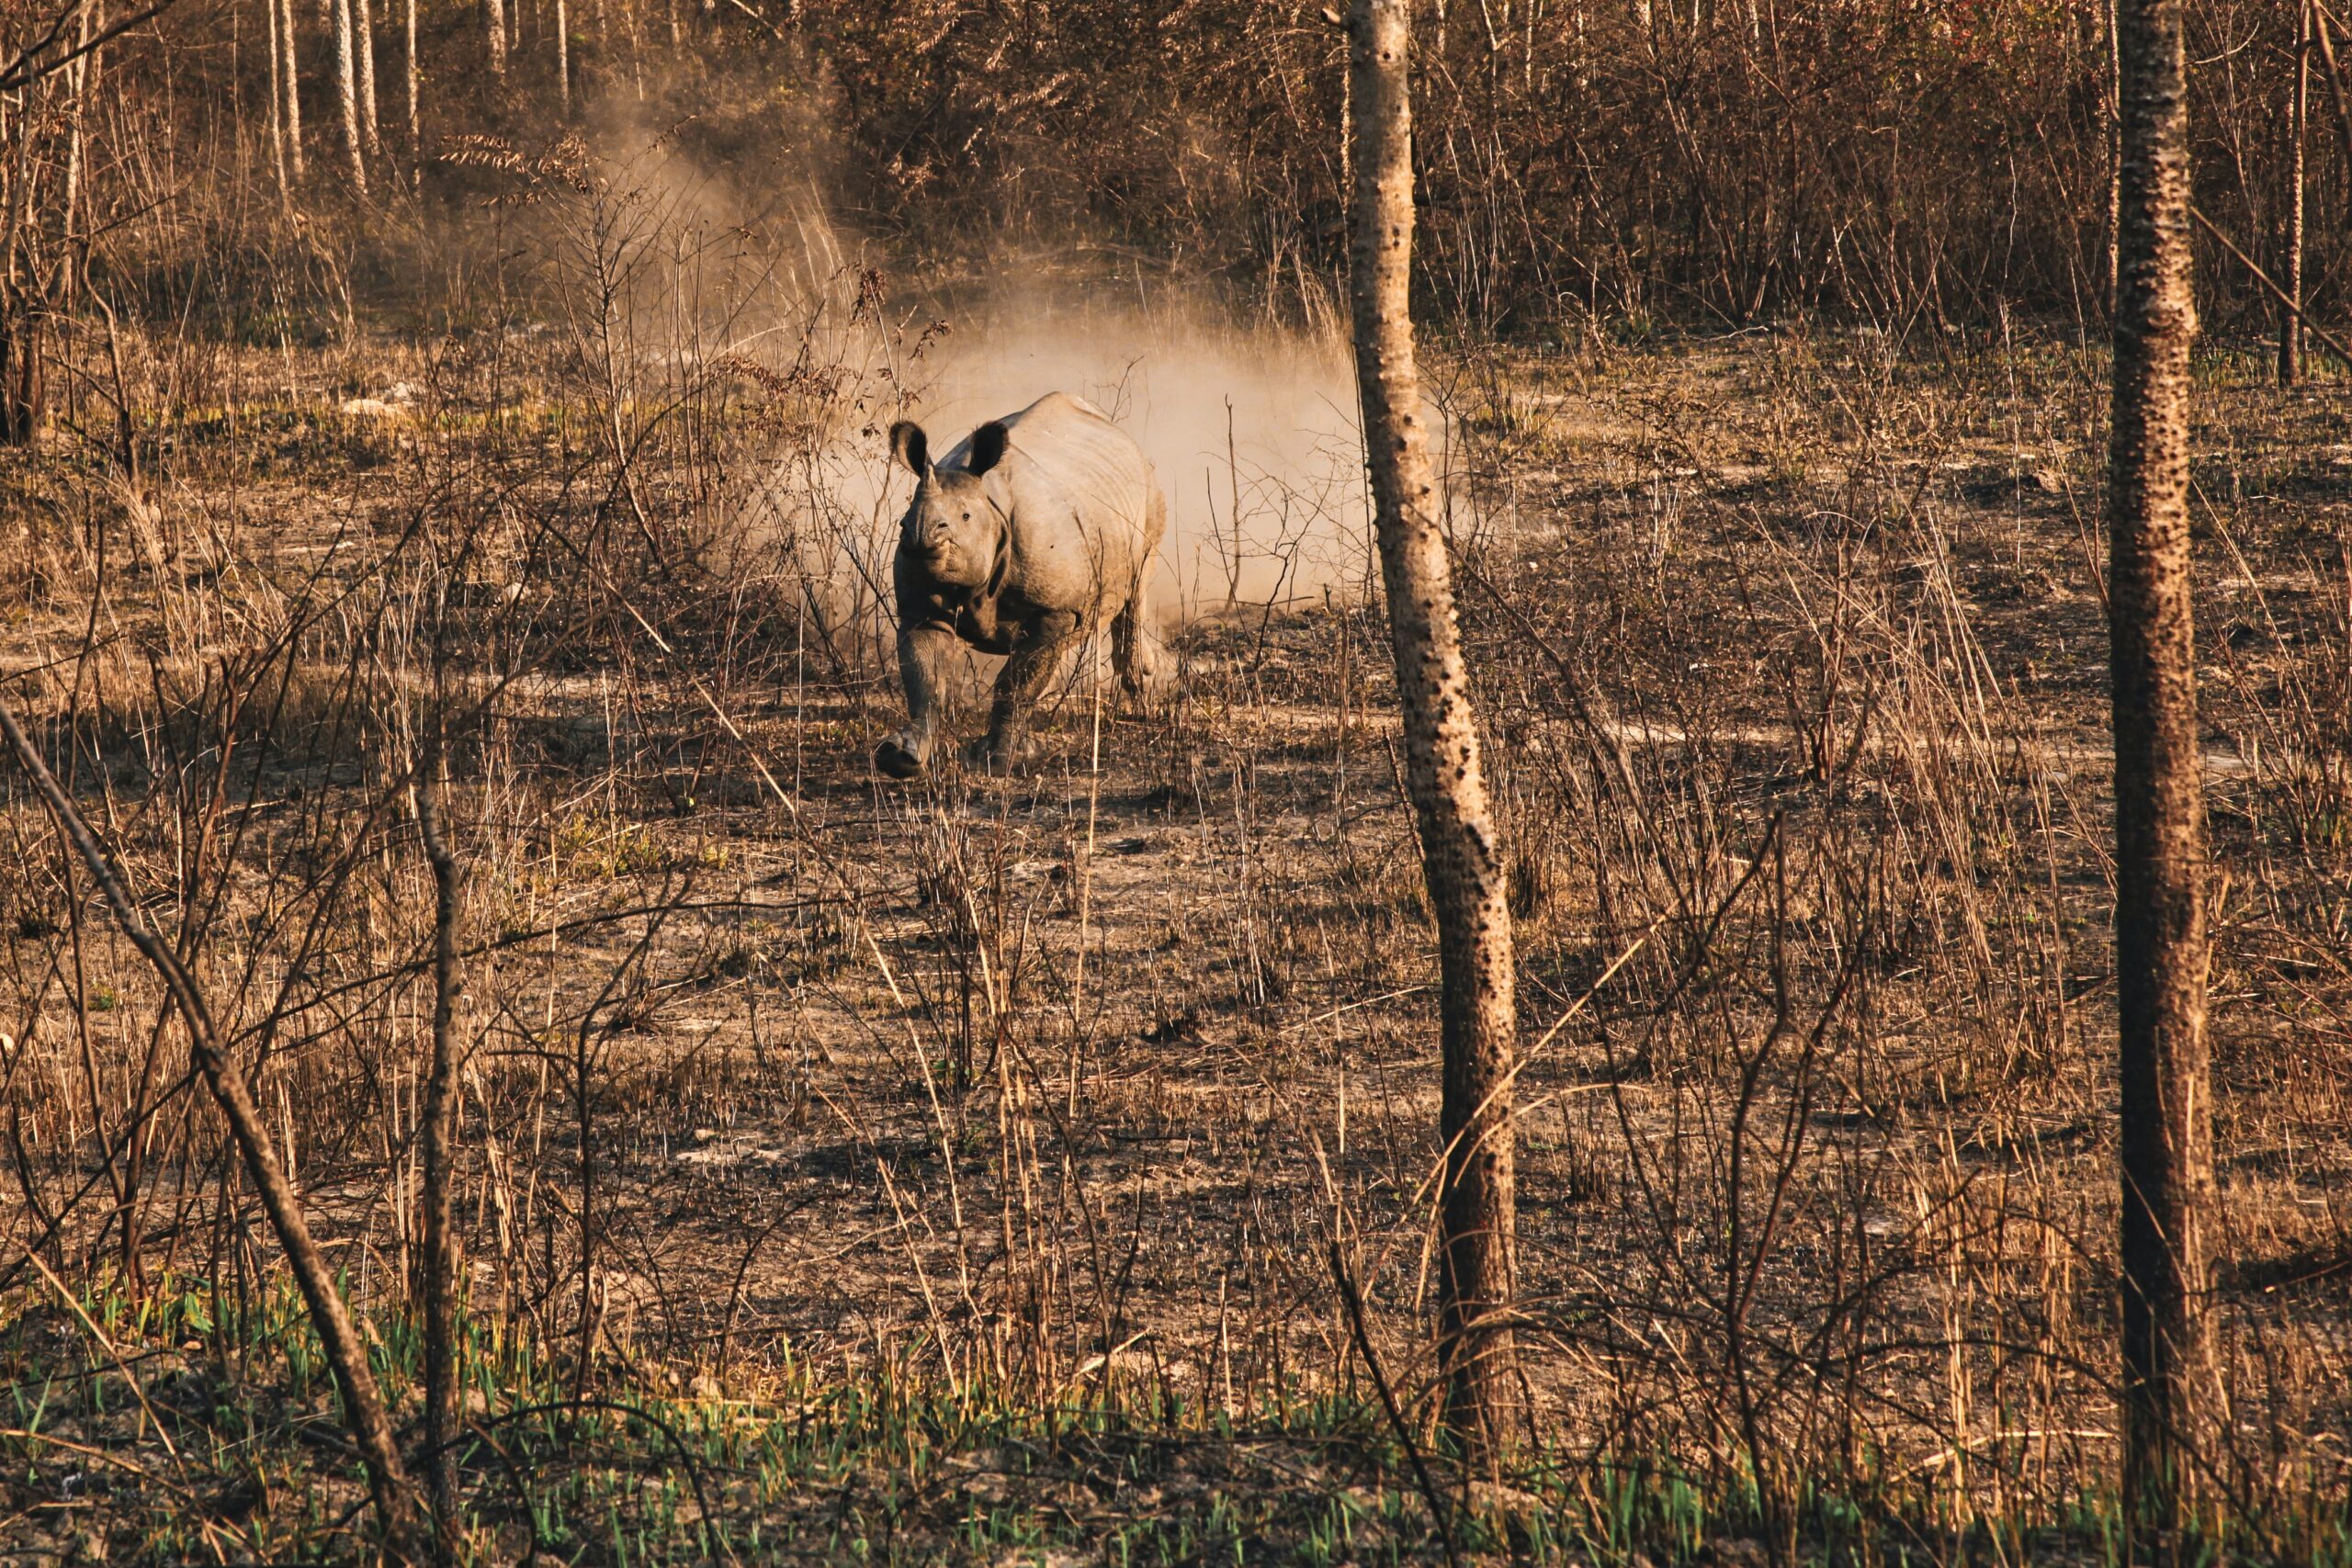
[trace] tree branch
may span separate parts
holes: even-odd
[[[5,69],[0,69],[0,92],[13,92],[43,79],[82,57],[98,50],[119,36],[173,8],[178,0],[162,0],[107,27],[53,60],[41,61],[37,58],[61,37],[66,24],[79,13],[86,0],[74,0],[61,11],[47,33],[40,40],[22,51]]]
[[[209,1009],[174,949],[156,934],[115,874],[103,850],[6,705],[0,701],[0,733],[112,908],[127,936],[161,978],[188,1032],[191,1053],[226,1117],[244,1166],[289,1262],[344,1396],[349,1427],[366,1468],[387,1551],[396,1562],[419,1562],[414,1501],[381,1397],[347,1309],[311,1234],[241,1068],[220,1050]]]
[[[2305,331],[2333,353],[2348,367],[2352,367],[2352,353],[2335,337],[2312,321],[2303,306],[2290,298],[2283,288],[2274,281],[2261,266],[2224,233],[2199,209],[2191,206],[2190,214],[2194,220],[2292,314],[2302,321]]]

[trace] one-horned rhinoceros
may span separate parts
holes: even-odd
[[[1151,465],[1133,440],[1094,406],[1074,396],[1053,392],[1016,413],[981,425],[934,466],[924,430],[902,421],[889,432],[893,452],[919,479],[914,498],[902,521],[894,572],[899,627],[897,637],[910,723],[877,747],[876,768],[900,779],[921,773],[933,748],[947,664],[958,642],[1007,658],[995,686],[988,734],[969,753],[974,764],[1004,772],[1035,753],[1027,726],[1031,712],[1066,652],[1110,622],[1114,666],[1130,694],[1147,699],[1160,682],[1167,659],[1150,623],[1148,583],[1165,526],[1165,504]]]

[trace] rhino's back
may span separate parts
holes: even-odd
[[[1151,479],[1148,462],[1135,441],[1090,401],[1069,393],[1054,391],[1002,422],[1010,434],[1010,449],[1021,461],[1015,479],[1043,478],[1060,489],[1088,519],[1108,525],[1114,520],[1140,528],[1144,520],[1144,495]]]
[[[1020,584],[1037,602],[1075,608],[1135,581],[1159,541],[1150,536],[1154,475],[1138,445],[1094,405],[1071,394],[1055,391],[1002,421],[1010,437],[1004,465],[1012,502],[1013,545]],[[960,445],[950,465],[967,459]]]

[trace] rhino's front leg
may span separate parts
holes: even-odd
[[[1062,657],[1084,631],[1080,617],[1072,611],[1048,611],[1029,626],[1009,656],[995,685],[988,734],[972,749],[971,764],[992,773],[1008,773],[1035,756],[1037,748],[1029,729],[1029,720],[1040,694],[1059,666]]]
[[[948,662],[959,645],[954,633],[937,625],[902,623],[897,641],[909,716],[909,726],[881,741],[875,757],[876,769],[893,778],[910,779],[922,773],[933,746]]]

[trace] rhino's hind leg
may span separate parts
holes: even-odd
[[[1038,750],[1029,729],[1029,719],[1042,693],[1061,664],[1063,657],[1086,630],[1077,614],[1058,610],[1046,615],[1028,630],[1011,652],[996,683],[988,734],[967,753],[971,765],[996,773],[1010,773],[1033,758]]]
[[[1148,713],[1155,710],[1172,681],[1173,656],[1158,636],[1151,610],[1148,577],[1140,582],[1112,624],[1113,662],[1126,693]]]
[[[877,770],[894,778],[906,779],[919,775],[926,765],[934,742],[948,661],[958,646],[955,634],[937,626],[902,626],[898,639],[902,681],[908,703],[909,725],[878,744],[874,761]]]
[[[1167,525],[1167,502],[1155,477],[1149,478],[1142,554],[1133,589],[1112,626],[1114,664],[1127,693],[1147,713],[1153,711],[1172,682],[1175,672],[1173,655],[1159,637],[1152,607],[1152,582]]]

